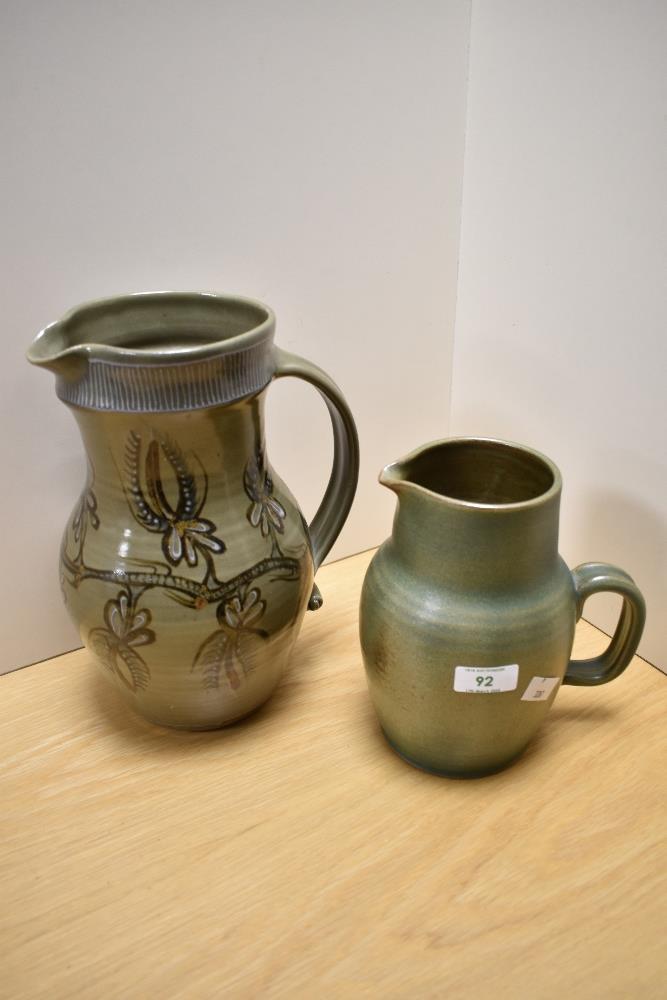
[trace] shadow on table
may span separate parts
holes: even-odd
[[[562,742],[558,730],[565,725],[569,725],[573,743],[580,738],[593,740],[596,727],[601,724],[610,725],[618,714],[618,709],[607,704],[597,703],[588,703],[579,707],[571,705],[554,706],[548,714],[543,724],[523,754],[511,767],[515,769],[530,767],[542,767],[550,758],[551,754]],[[572,732],[572,726],[576,727],[575,733]]]

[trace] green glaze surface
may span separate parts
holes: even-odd
[[[540,726],[561,683],[596,684],[610,680],[623,670],[635,653],[644,622],[644,600],[631,579],[622,571],[605,564],[586,564],[571,573],[557,552],[561,477],[553,462],[536,452],[507,442],[468,438],[443,440],[421,448],[383,470],[379,481],[397,494],[398,502],[392,535],[374,555],[363,585],[360,614],[361,644],[371,697],[388,742],[406,760],[426,770],[453,776],[477,776],[500,770],[520,755]],[[570,661],[575,624],[586,596],[603,589],[622,593],[624,605],[616,634],[604,656],[583,662]],[[455,690],[456,667],[493,668],[516,666],[516,684],[511,690],[482,689],[487,677],[471,693]],[[542,700],[523,700],[534,678],[550,678],[549,695]],[[529,690],[541,691],[537,680]]]
[[[306,608],[322,604],[312,576],[343,525],[356,490],[358,446],[352,417],[336,385],[319,368],[273,346],[273,314],[261,304],[219,296],[162,293],[97,302],[76,310],[40,334],[29,353],[29,360],[56,371],[59,396],[73,409],[88,458],[88,480],[64,531],[61,553],[61,582],[64,599],[84,641],[109,679],[133,709],[158,724],[191,729],[217,728],[250,713],[270,696],[287,665]],[[264,404],[268,382],[284,375],[300,376],[319,388],[331,412],[335,442],[334,467],[325,497],[309,531],[294,497],[267,461],[264,427]]]

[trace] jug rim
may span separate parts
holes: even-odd
[[[403,488],[434,499],[442,503],[464,509],[484,511],[519,511],[546,504],[562,492],[562,479],[560,471],[554,462],[543,453],[527,445],[510,440],[488,436],[462,435],[437,439],[417,447],[399,459],[386,465],[380,472],[378,479],[381,484],[399,493]],[[509,502],[504,501],[486,502],[453,496],[445,492],[430,488],[407,477],[402,477],[397,471],[400,467],[404,468],[426,454],[442,449],[465,445],[486,447],[490,446],[517,453],[529,458],[547,470],[551,477],[551,481],[547,488],[528,498]]]
[[[88,300],[67,310],[61,318],[43,328],[34,339],[26,353],[27,360],[33,364],[46,367],[72,357],[88,357],[125,364],[167,364],[202,361],[225,354],[244,351],[271,337],[275,328],[275,316],[271,308],[259,301],[248,297],[210,291],[189,291],[157,290],[129,293]],[[104,337],[93,336],[95,325],[112,321],[121,324],[134,307],[148,311],[154,306],[153,320],[159,322],[159,311],[172,306],[172,315],[163,317],[163,341],[155,331],[154,340],[149,346],[123,344],[122,339],[115,343],[105,342]],[[247,328],[226,336],[206,337],[190,334],[193,343],[169,346],[169,332],[175,322],[173,306],[185,314],[188,308],[210,313],[201,327],[214,332],[217,320],[222,327],[224,312],[245,312]],[[89,325],[91,339],[76,339],[76,331],[84,331]],[[184,315],[180,323],[185,327],[189,325]]]

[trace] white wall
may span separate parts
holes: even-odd
[[[464,136],[469,4],[460,0],[198,0],[89,3],[60,0],[5,0],[0,13],[4,220],[0,268],[3,309],[0,385],[0,464],[3,470],[2,671],[79,645],[61,604],[56,567],[60,533],[83,479],[83,462],[73,419],[55,398],[52,378],[27,366],[22,353],[38,329],[81,300],[134,290],[200,288],[242,293],[266,300],[278,314],[278,343],[318,362],[340,382],[358,419],[363,456],[358,500],[334,556],[369,548],[389,533],[392,503],[375,481],[380,467],[420,441],[442,435],[447,430]],[[326,483],[331,447],[325,409],[310,389],[284,381],[272,389],[270,444],[272,461],[311,515]]]
[[[536,446],[556,460],[564,475],[561,550],[570,565],[593,558],[617,563],[633,574],[648,599],[648,623],[641,653],[667,670],[667,458],[665,244],[665,53],[667,49],[667,5],[649,0],[593,0],[566,4],[535,0],[474,0],[472,22],[462,229],[453,381],[452,432],[500,435]],[[585,616],[609,631],[617,613],[615,600],[596,597],[586,607]]]

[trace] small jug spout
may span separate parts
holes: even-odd
[[[378,481],[384,486],[396,493],[399,493],[402,487],[406,485],[406,481],[407,471],[403,462],[399,460],[391,463],[384,467],[379,474]]]
[[[432,500],[434,496],[422,483],[422,469],[423,459],[432,449],[433,445],[425,445],[416,449],[399,459],[389,464],[383,468],[379,476],[379,483],[391,490],[399,496],[409,494],[429,496]]]

